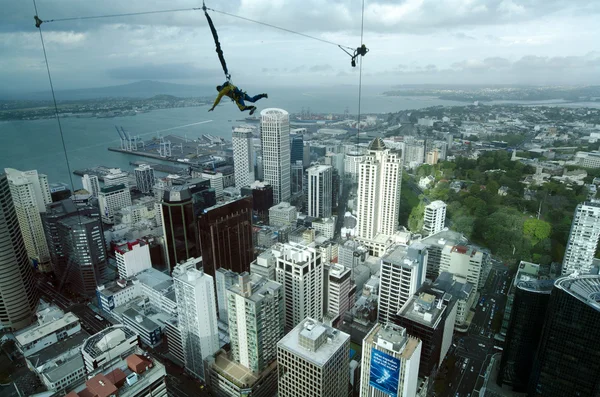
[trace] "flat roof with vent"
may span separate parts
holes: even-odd
[[[349,335],[336,329],[327,326],[313,319],[307,318],[298,325],[278,342],[278,348],[282,348],[320,367],[322,367],[333,355],[339,349],[350,339]],[[314,350],[306,348],[308,341],[316,341],[324,337],[324,342],[313,344],[318,347]]]

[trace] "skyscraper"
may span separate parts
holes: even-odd
[[[421,286],[425,280],[426,274],[427,250],[423,244],[416,243],[408,247],[398,246],[383,257],[381,261],[379,303],[378,319],[381,324],[385,324],[393,320],[395,316],[406,302],[414,295]]]
[[[303,192],[304,167],[301,160],[291,164],[291,194],[296,195]]]
[[[436,200],[425,206],[423,228],[424,232],[428,235],[435,234],[439,232],[445,227],[446,213],[446,204],[440,200]]]
[[[235,360],[249,369],[254,373],[259,373],[277,358],[277,343],[284,335],[283,291],[281,284],[264,278],[260,276],[244,273],[239,276],[237,284],[230,287],[227,292],[227,298],[229,321],[229,332],[233,356]]]
[[[100,187],[98,177],[95,175],[84,174],[82,178],[82,180],[83,188],[89,192],[93,197],[97,198],[99,194],[100,190]]]
[[[291,153],[290,152],[291,163],[294,164],[298,161],[303,162],[304,150],[303,148],[304,144],[303,139],[303,135],[299,134],[293,134],[290,139],[290,143]]]
[[[568,241],[563,261],[562,270],[562,275],[567,275],[576,272],[582,274],[589,273],[594,264],[592,264],[600,235],[600,200],[591,200],[590,202],[586,202],[578,205],[575,211]]]
[[[34,283],[33,273],[19,226],[19,222],[12,198],[9,183],[5,174],[0,174],[0,300],[0,325],[10,330],[15,330],[25,327],[33,322],[38,302],[37,290]]]
[[[263,167],[264,181],[269,182],[273,187],[275,204],[285,201],[289,201],[290,197],[290,177],[291,173],[290,162],[290,138],[289,113],[285,110],[273,108],[269,108],[261,111],[261,141],[263,161]]]
[[[215,299],[215,292],[213,278],[202,271],[194,268],[196,265],[193,260],[189,262],[176,266],[173,272],[173,276],[178,312],[179,327],[181,334],[185,360],[185,369],[200,380],[205,380],[204,367],[204,359],[213,354],[219,349],[217,314]]]
[[[367,246],[378,234],[391,235],[397,230],[402,170],[402,161],[399,153],[387,149],[381,138],[377,138],[370,143],[367,154],[363,156],[363,160],[359,165],[359,173],[357,199],[358,229],[359,238],[364,241]]]
[[[136,184],[139,191],[143,193],[151,193],[153,187],[155,183],[155,179],[154,172],[153,168],[146,164],[141,164],[140,166],[134,169]]]
[[[334,329],[310,318],[304,319],[277,343],[277,355],[279,375],[278,388],[279,397],[348,397],[350,376],[349,363],[350,339],[348,334]]]
[[[291,330],[306,317],[321,319],[323,315],[323,265],[320,254],[312,247],[291,243],[277,244],[272,248],[273,255],[277,258],[276,281],[283,285],[285,301],[285,330]]]
[[[77,207],[72,200],[68,199],[55,203],[49,204],[43,218],[45,232],[50,250],[54,272],[61,288],[68,283],[73,291],[85,295],[90,295],[95,293],[96,288],[100,283],[106,267],[107,256],[104,235],[99,211],[92,207]]]
[[[326,218],[331,217],[332,213],[332,167],[324,165],[316,165],[307,169],[308,179],[308,192],[307,215],[317,218]]]
[[[599,396],[600,389],[600,326],[600,275],[583,275],[571,277],[563,277],[557,280],[551,293],[538,349],[534,361],[529,384],[528,397]]]
[[[241,127],[234,127],[232,134],[233,155],[235,175],[235,186],[239,189],[249,185],[254,182],[254,154],[252,138],[252,129]]]
[[[454,245],[446,244],[442,250],[439,271],[442,272],[446,271],[465,278],[478,289],[482,288],[485,282],[483,275],[483,267],[484,255],[482,251],[479,251],[472,246],[464,245]]]
[[[356,288],[351,279],[351,269],[336,263],[331,263],[330,265],[326,264],[324,270],[325,275],[324,280],[325,287],[324,294],[324,313],[327,318],[327,323],[337,328],[339,324],[343,319],[345,314],[351,307],[354,303],[354,296]]]
[[[126,185],[122,184],[119,184],[101,188],[98,199],[102,220],[104,223],[113,224],[115,220],[115,216],[118,211],[123,208],[132,205],[131,194]]]
[[[252,197],[244,197],[206,209],[200,216],[198,222],[199,234],[204,272],[214,278],[217,269],[224,268],[238,273],[249,272],[250,264],[254,258],[254,249],[252,235]]]
[[[241,196],[252,196],[253,216],[255,221],[259,221],[268,224],[269,222],[269,210],[273,205],[273,190],[272,186],[264,182],[255,181],[248,186],[243,187],[241,190]]]
[[[207,208],[216,204],[215,193],[210,187],[209,181],[205,180],[190,184],[165,187],[164,197],[162,202],[163,232],[165,240],[165,248],[168,268],[172,270],[177,264],[192,257],[200,257],[201,253],[197,218]]]
[[[501,361],[498,381],[499,385],[506,384],[512,386],[512,390],[516,392],[526,392],[535,354],[541,335],[549,299],[554,283],[550,280],[533,280],[519,282],[514,293],[514,302]]]
[[[36,170],[28,171],[20,171],[10,168],[5,169],[5,170],[14,206],[25,245],[29,257],[36,265],[40,265],[44,270],[49,266],[50,258],[48,246],[45,237],[40,213],[46,212],[46,205],[52,202],[48,183],[47,176],[42,174],[38,174]]]
[[[419,339],[409,336],[404,328],[393,324],[377,324],[369,332],[363,340],[361,375],[361,397],[378,397],[386,395],[401,397],[416,397],[418,382],[418,374],[422,344]],[[389,376],[383,380],[382,378],[386,371]]]

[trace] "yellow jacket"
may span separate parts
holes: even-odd
[[[230,83],[224,87],[223,88],[219,93],[217,97],[214,102],[213,107],[214,108],[218,105],[222,98],[225,95],[235,100],[233,93],[236,88],[233,84]]]

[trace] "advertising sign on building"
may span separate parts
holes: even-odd
[[[393,357],[376,349],[372,349],[371,355],[370,372],[369,385],[383,392],[392,397],[397,397],[397,392],[400,374],[400,361]]]

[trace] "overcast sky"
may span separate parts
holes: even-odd
[[[417,83],[518,84],[600,84],[600,0],[366,0],[364,24],[364,41],[370,50],[363,63],[363,83],[367,85],[388,85]],[[143,16],[49,23],[42,26],[55,86],[60,89],[121,84],[143,79],[152,79],[176,83],[213,84],[223,79],[210,32],[202,11],[191,11]],[[229,67],[237,84],[318,85],[357,84],[357,69],[351,68],[349,57],[336,47],[216,13],[212,13]],[[281,26],[352,47],[360,45],[361,1],[354,0],[208,0],[207,6],[249,18]],[[38,32],[33,23],[33,4],[25,0],[3,0],[0,16],[0,87],[30,91],[48,84]],[[44,19],[180,8],[198,7],[202,1],[172,0],[167,1],[129,0],[37,0],[39,16]]]

